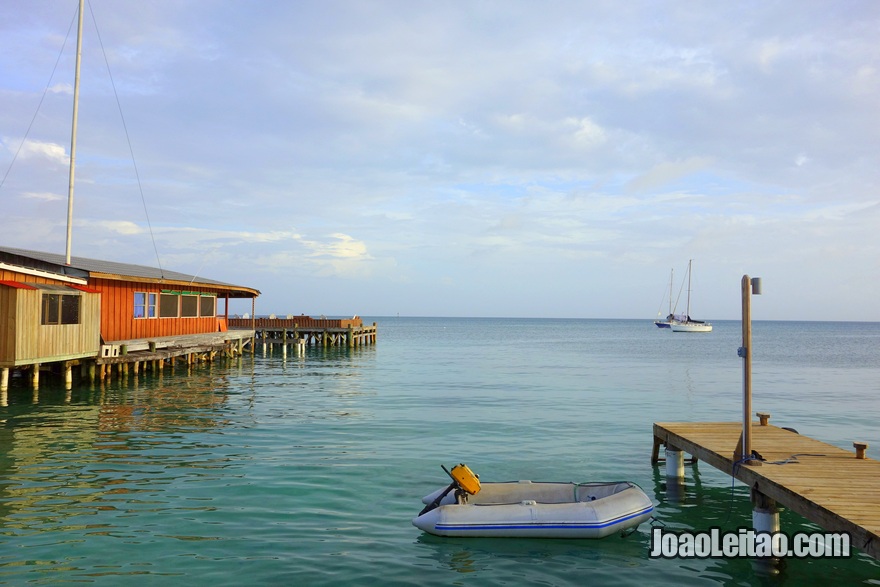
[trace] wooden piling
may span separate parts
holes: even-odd
[[[854,442],[853,445],[856,450],[856,458],[862,460],[866,458],[865,453],[868,447],[868,444],[863,442]]]

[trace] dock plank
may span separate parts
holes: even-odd
[[[753,424],[751,445],[766,461],[760,467],[741,465],[734,468],[734,454],[742,428],[741,422],[702,422],[698,423],[654,423],[654,441],[683,451],[728,474],[830,532],[849,532],[853,546],[876,558],[880,558],[880,461],[868,458],[856,460],[855,453],[772,425]]]

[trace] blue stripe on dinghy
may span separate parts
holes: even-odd
[[[652,505],[628,516],[623,516],[604,522],[586,523],[582,522],[524,523],[508,524],[504,523],[490,524],[492,523],[474,524],[445,524],[439,523],[435,525],[435,530],[483,530],[487,529],[496,530],[521,529],[600,529],[615,525],[640,516],[653,511],[654,506]]]

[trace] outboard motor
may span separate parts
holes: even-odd
[[[467,500],[467,495],[475,495],[480,491],[481,485],[478,476],[468,467],[465,464],[461,463],[452,468],[452,470],[447,470],[445,466],[441,465],[443,469],[452,480],[452,483],[431,503],[427,505],[419,514],[420,516],[438,507],[445,496],[454,489],[456,490],[456,502],[463,503]]]

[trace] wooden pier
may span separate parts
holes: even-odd
[[[271,317],[267,318],[232,318],[228,320],[230,330],[242,328],[255,332],[255,341],[270,344],[289,344],[294,343],[308,346],[313,345],[326,347],[331,346],[346,346],[352,348],[377,343],[377,323],[365,326],[361,318],[341,319],[313,318],[305,315],[295,316],[290,315],[284,318]]]
[[[213,362],[216,357],[234,358],[243,354],[247,346],[253,354],[254,332],[242,329],[234,331],[160,337],[145,339],[135,339],[102,345],[102,354],[94,362],[100,372],[98,376],[102,379],[112,374],[113,367],[125,374],[131,369],[136,375],[140,370],[141,365],[152,368],[153,371],[161,371],[166,362],[173,366],[176,361],[182,361],[189,365],[199,362]],[[94,374],[90,374],[90,378],[94,379]]]
[[[243,355],[247,346],[253,354],[254,332],[242,329],[235,331],[168,336],[114,341],[101,345],[99,354],[94,357],[31,363],[17,367],[19,371],[26,372],[34,389],[39,389],[41,371],[54,372],[59,374],[69,389],[73,385],[75,371],[79,371],[79,379],[93,383],[117,376],[126,376],[131,372],[136,375],[143,371],[161,372],[166,365],[173,366],[179,362],[189,365],[214,362],[218,358],[233,358]],[[11,369],[0,367],[0,392],[4,393],[8,389]]]
[[[79,369],[79,378],[93,382],[148,370],[159,372],[166,366],[181,362],[191,365],[197,363],[209,363],[219,358],[233,358],[249,352],[253,355],[257,342],[266,345],[296,345],[300,351],[309,345],[355,348],[376,343],[378,330],[376,322],[365,326],[360,318],[340,319],[314,318],[302,315],[283,318],[229,318],[219,322],[218,331],[192,334],[109,341],[100,345],[98,356],[58,361],[54,362],[68,386],[72,385],[75,369]],[[50,369],[54,364],[48,361],[16,367],[28,370],[33,388],[39,387],[40,371]],[[0,371],[0,392],[8,388],[10,369],[3,367]]]
[[[854,442],[855,453],[769,424],[769,414],[759,414],[760,422],[752,427],[751,448],[763,458],[761,465],[737,463],[734,458],[743,428],[742,422],[658,423],[653,424],[654,443],[651,461],[656,464],[660,459],[659,448],[664,444],[668,449],[683,451],[734,477],[751,488],[753,495],[761,494],[822,527],[829,532],[848,532],[853,546],[875,558],[880,558],[880,461],[865,458],[865,443]]]

